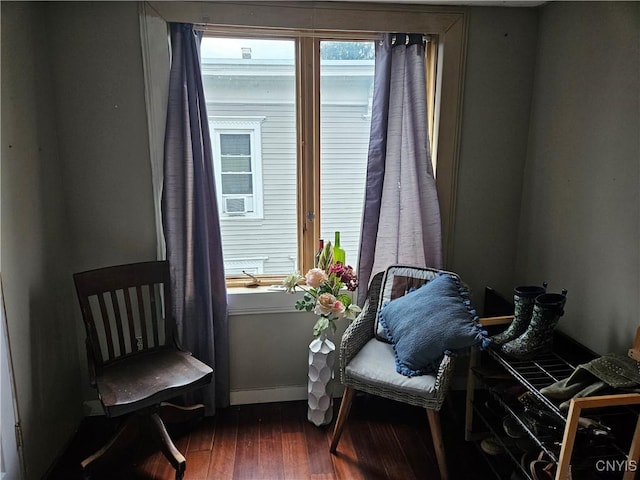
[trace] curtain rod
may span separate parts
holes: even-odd
[[[415,34],[407,33],[392,33],[391,36],[391,45],[393,46],[405,44],[406,45],[420,43],[425,44],[431,41],[430,35]]]

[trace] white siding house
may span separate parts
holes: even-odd
[[[221,222],[226,275],[240,274],[242,270],[258,274],[282,274],[297,270],[296,184],[296,119],[294,61],[278,60],[210,58],[203,56],[202,70],[215,162],[217,196]],[[324,240],[333,240],[335,230],[341,232],[341,243],[347,254],[347,263],[355,266],[358,249],[370,124],[373,60],[323,60],[321,72],[321,228]]]

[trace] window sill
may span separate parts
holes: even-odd
[[[256,315],[278,313],[303,313],[295,309],[294,305],[296,301],[301,299],[305,291],[298,289],[295,293],[289,294],[282,290],[275,290],[273,286],[260,286],[255,288],[239,287],[231,287],[227,289],[228,310],[230,316],[243,315]],[[353,300],[357,297],[355,292],[348,292],[345,288],[344,292],[351,294]]]
[[[296,300],[301,299],[304,292],[299,290],[292,294],[285,293],[283,290],[275,290],[269,286],[260,286],[255,288],[239,287],[232,287],[227,289],[228,306],[229,316],[240,315],[255,315],[277,313],[291,313],[298,312],[294,307]]]

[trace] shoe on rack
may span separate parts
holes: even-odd
[[[526,451],[521,455],[520,460],[520,467],[526,472],[530,471],[530,463],[538,459],[539,459],[540,453],[539,449],[536,450],[532,450]],[[515,470],[522,476],[522,472],[519,468]]]
[[[504,453],[504,449],[497,439],[494,437],[487,437],[481,441],[480,446],[481,448],[486,454],[494,456]]]
[[[508,356],[517,359],[523,360],[532,358],[539,354],[545,353],[551,351],[552,347],[554,330],[561,316],[564,315],[564,309],[567,291],[563,289],[561,294],[553,293],[546,293],[536,297],[531,320],[526,330],[518,337],[500,346],[502,352]]]
[[[536,460],[530,463],[530,472],[534,480],[555,480],[555,471],[556,465],[554,462],[543,460]]]
[[[524,419],[525,423],[529,428],[533,428],[535,426],[540,426],[544,430],[564,431],[565,422],[556,415],[548,411],[547,407],[543,405],[541,401],[537,398],[530,391],[518,397],[518,400],[522,405],[524,409]]]
[[[502,425],[505,432],[508,436],[512,438],[517,439],[524,437],[527,435],[525,431],[520,424],[515,418],[509,415],[504,418]]]
[[[549,460],[545,460],[545,455],[544,451],[541,451],[538,456],[536,460],[531,461],[529,465],[529,470],[532,476],[533,480],[555,480],[556,463]]]
[[[487,412],[493,416],[497,418],[501,418],[505,413],[504,408],[498,401],[491,397],[485,401],[483,405]]]
[[[561,438],[563,430],[554,425],[541,420],[537,417],[533,415],[529,412],[525,412],[522,417],[523,421],[527,427],[531,432],[537,436],[549,436],[554,437]]]
[[[611,432],[611,428],[593,419],[585,417],[580,417],[578,420],[578,431],[586,436],[594,438],[599,438],[608,437],[612,438]]]

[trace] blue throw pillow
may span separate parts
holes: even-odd
[[[445,353],[452,354],[469,352],[470,347],[478,345],[484,348],[490,341],[481,325],[477,322],[478,318],[471,304],[467,290],[461,285],[456,277],[448,274],[442,274],[421,287],[387,303],[379,312],[379,320],[394,348],[397,372],[406,376],[415,376],[436,372]]]

